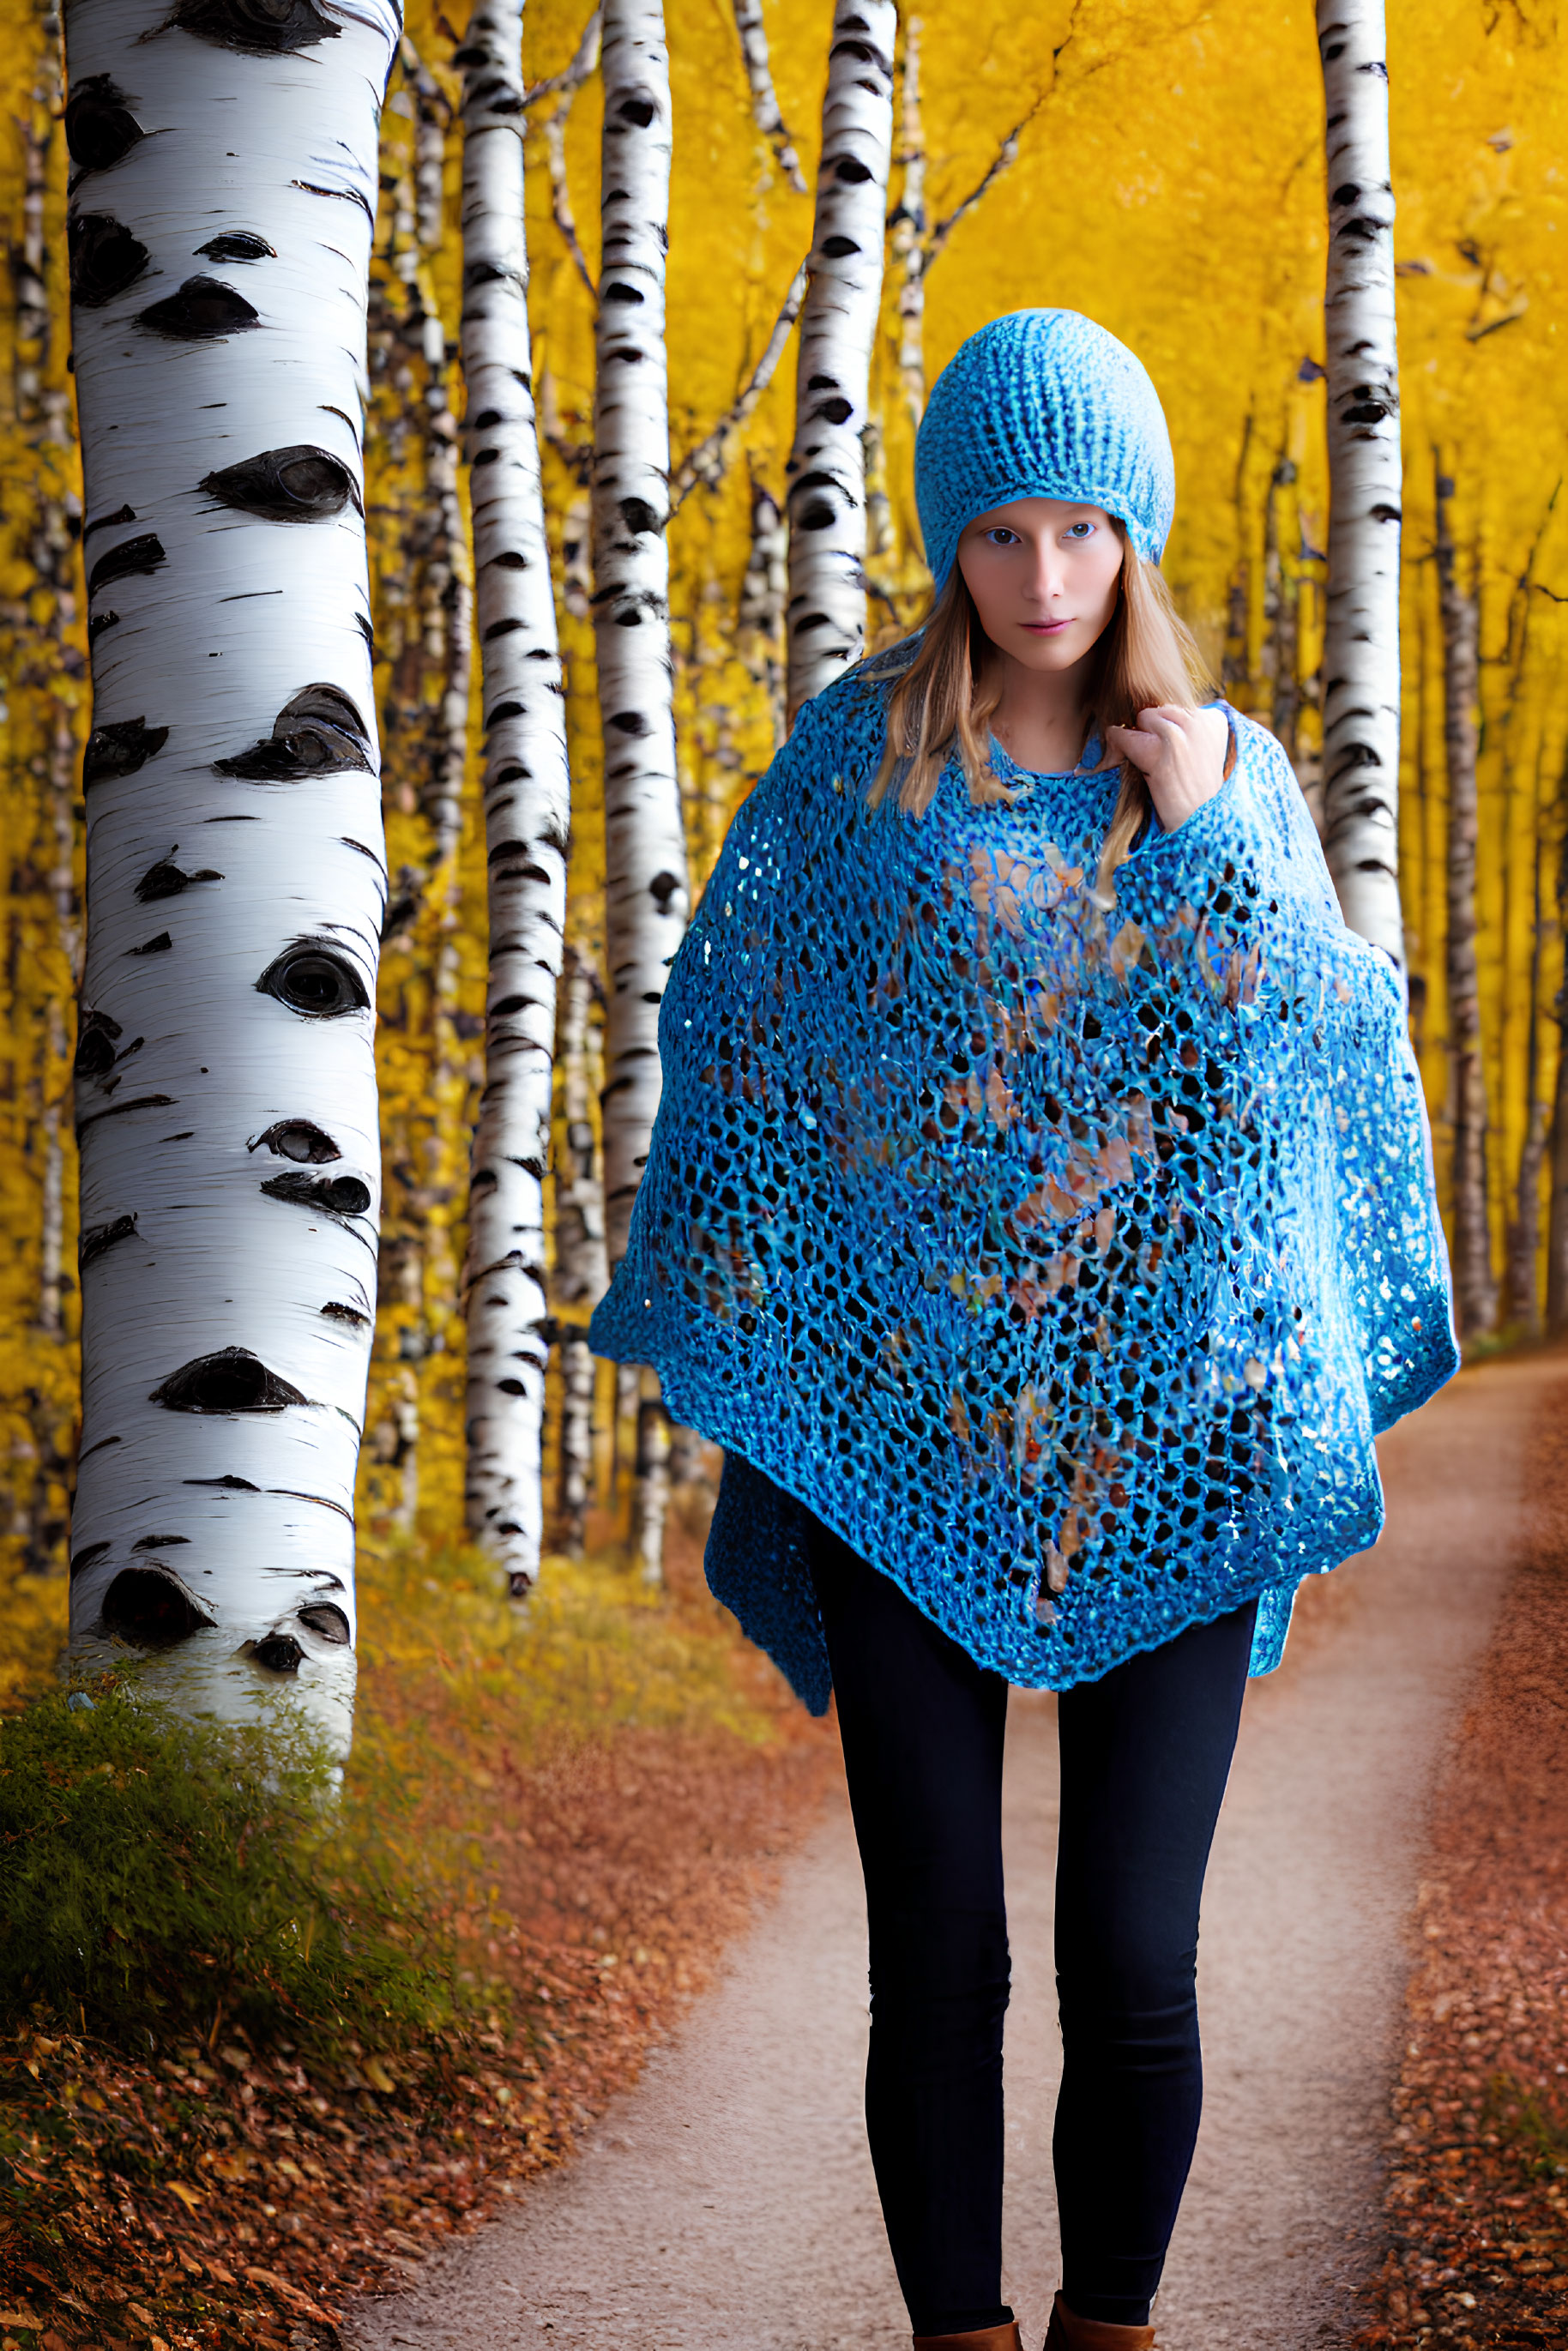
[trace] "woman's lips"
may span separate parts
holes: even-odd
[[[1026,622],[1020,624],[1030,633],[1042,636],[1057,633],[1071,624],[1071,619],[1063,619],[1055,622],[1033,623]]]

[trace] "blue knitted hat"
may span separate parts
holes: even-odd
[[[1137,358],[1106,329],[1077,312],[1030,308],[996,319],[967,340],[940,373],[916,436],[915,488],[927,562],[938,590],[951,570],[962,530],[977,515],[1022,497],[1046,496],[1100,507],[1124,522],[1139,554],[1157,562],[1174,511],[1174,464],[1166,420],[1152,381]]]

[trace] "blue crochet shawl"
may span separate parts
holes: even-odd
[[[591,1327],[598,1353],[656,1367],[671,1414],[724,1446],[727,1462],[708,1548],[709,1583],[816,1712],[826,1707],[831,1677],[806,1558],[807,1507],[983,1664],[1019,1685],[1063,1688],[1260,1595],[1253,1672],[1279,1663],[1297,1582],[1365,1548],[1383,1523],[1374,1435],[1427,1399],[1458,1366],[1425,1108],[1394,968],[1344,925],[1291,768],[1270,734],[1230,711],[1238,757],[1221,791],[1174,833],[1151,827],[1116,876],[1116,905],[1103,914],[1088,895],[1116,790],[1113,773],[1028,777],[997,757],[1012,804],[976,807],[954,762],[924,819],[863,804],[883,750],[885,695],[902,648],[820,695],[738,813],[672,972],[660,1016],[663,1100],[622,1266]]]

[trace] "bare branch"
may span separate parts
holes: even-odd
[[[597,302],[598,291],[580,244],[570,203],[565,152],[565,132],[570,107],[570,95],[542,126],[551,189],[551,211],[553,219],[591,299]]]
[[[809,277],[809,266],[803,262],[793,278],[768,340],[747,381],[734,403],[700,444],[690,451],[672,475],[670,485],[670,513],[675,512],[699,480],[709,488],[718,487],[728,462],[730,443],[747,423],[774,374],[803,303]]]
[[[530,109],[543,99],[559,94],[569,101],[584,84],[598,64],[601,39],[601,11],[597,5],[588,18],[577,50],[566,68],[557,74],[540,80],[527,91],[523,102],[525,109]]]
[[[754,120],[758,131],[768,141],[781,172],[798,193],[808,193],[807,183],[782,114],[772,80],[761,0],[734,0],[736,21],[751,93]]]
[[[455,112],[455,103],[424,62],[412,39],[405,32],[400,37],[399,59],[405,77],[424,102],[438,104],[443,110],[446,122],[450,124]]]
[[[1038,109],[1038,104],[1007,135],[982,178],[951,212],[929,229],[924,244],[923,272],[927,271],[940,256],[957,224],[980,203],[996,181],[1004,174],[1017,159],[1020,134]]]

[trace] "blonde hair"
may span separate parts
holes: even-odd
[[[988,722],[1001,695],[999,665],[986,663],[990,643],[956,560],[921,629],[913,660],[897,678],[888,697],[884,754],[866,797],[873,808],[894,792],[898,808],[917,818],[928,810],[948,757],[956,756],[977,807],[1011,797],[989,764]],[[1193,635],[1176,611],[1163,573],[1129,544],[1123,525],[1112,517],[1124,549],[1115,610],[1096,647],[1086,739],[1111,726],[1134,726],[1142,709],[1165,704],[1197,708],[1217,691]],[[1114,904],[1113,874],[1133,846],[1153,808],[1145,778],[1130,761],[1122,762],[1118,799],[1103,850],[1093,893],[1101,904]]]

